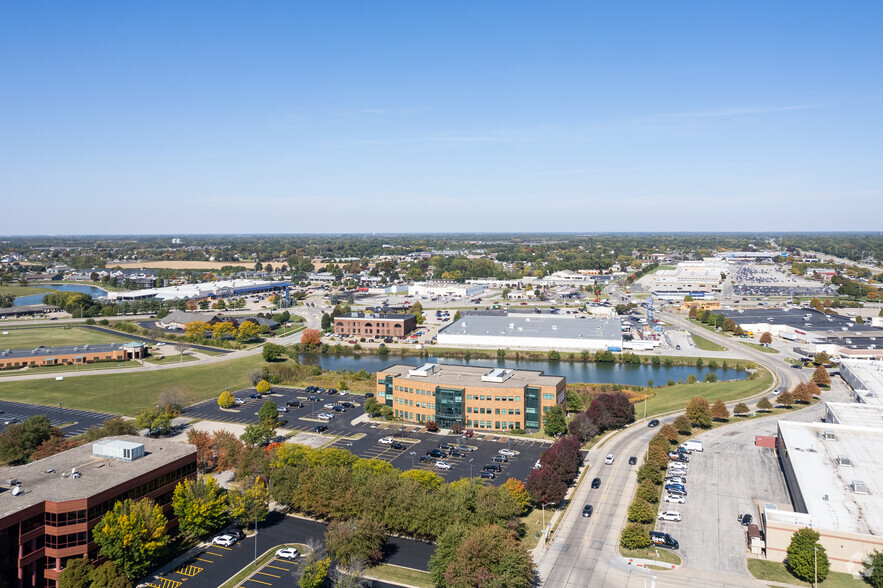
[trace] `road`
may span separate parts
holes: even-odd
[[[631,566],[618,552],[619,535],[626,522],[626,512],[637,484],[634,466],[629,466],[626,459],[631,456],[642,457],[656,429],[649,429],[642,423],[637,423],[592,450],[588,457],[589,469],[571,497],[572,508],[565,510],[550,546],[537,563],[542,586],[567,588],[588,586],[609,587],[642,587],[653,576],[656,586],[688,587],[695,588],[730,586],[758,587],[763,585],[746,573],[748,569],[733,565],[729,574],[709,567],[691,568],[688,560],[678,571],[661,573]],[[774,373],[778,386],[792,387],[801,380],[801,374],[788,368],[778,357],[743,345],[732,346],[732,340],[697,326],[677,315],[661,312],[659,318],[674,326],[698,333],[703,337],[730,348],[734,355],[756,362]],[[583,504],[593,504],[594,512],[592,518],[582,518]],[[613,466],[603,466],[603,456],[612,452],[617,458]],[[587,481],[601,477],[601,487],[593,491]],[[673,415],[660,420],[667,422],[673,421]]]

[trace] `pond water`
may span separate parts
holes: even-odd
[[[102,297],[107,295],[107,291],[91,285],[71,284],[40,284],[34,287],[39,288],[52,289],[60,291],[71,291],[88,293],[94,298]],[[21,296],[15,298],[13,306],[21,306],[37,304],[42,304],[44,293]]]
[[[386,357],[375,355],[351,356],[319,355],[301,355],[301,362],[306,365],[318,365],[325,370],[363,370],[374,373],[396,364],[419,365],[426,362],[487,367],[541,371],[549,375],[564,376],[568,382],[609,383],[644,386],[652,379],[655,385],[665,384],[669,380],[686,380],[689,375],[694,375],[701,381],[709,371],[714,371],[720,380],[736,380],[743,379],[748,375],[744,370],[718,368],[714,370],[692,366],[656,366],[644,364],[560,362],[516,360],[466,360],[450,358],[437,358],[401,357],[391,354]]]

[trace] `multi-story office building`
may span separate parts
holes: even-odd
[[[161,505],[172,526],[176,524],[171,505],[174,488],[180,481],[196,478],[196,450],[193,445],[131,436],[119,436],[84,445],[22,466],[0,468],[0,570],[0,575],[9,585],[21,588],[54,587],[68,560],[86,555],[93,559],[98,557],[98,547],[92,540],[92,530],[118,500],[147,498]]]
[[[340,335],[372,338],[377,337],[404,337],[417,327],[416,315],[408,314],[389,314],[351,313],[346,315],[342,315],[334,318],[334,333]]]
[[[566,399],[566,378],[546,375],[538,371],[500,369],[427,363],[421,366],[396,365],[377,373],[377,400],[392,408],[396,417],[408,422],[421,423],[433,420],[443,428],[449,428],[458,423],[467,428],[490,431],[502,431],[512,429],[538,429],[543,427],[543,414],[557,404],[563,404]]]

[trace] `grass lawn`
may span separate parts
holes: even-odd
[[[715,343],[698,335],[692,334],[692,338],[695,344],[699,349],[709,351],[726,351],[726,348]]]
[[[712,402],[720,398],[727,402],[759,394],[772,385],[773,379],[772,374],[766,369],[760,368],[760,374],[756,379],[751,379],[710,383],[680,384],[673,386],[654,388],[655,396],[647,400],[647,417],[683,409],[691,398],[698,396],[705,398]],[[638,402],[635,406],[637,416],[642,418],[644,406]]]
[[[199,359],[186,353],[182,356],[178,354],[166,356],[152,356],[146,359],[145,362],[159,365],[181,363],[185,363],[195,361]]]
[[[433,588],[434,585],[429,572],[386,564],[383,564],[366,570],[365,575],[382,581],[385,580],[400,584],[422,588]]]
[[[0,349],[32,349],[41,345],[46,347],[69,346],[88,344],[111,343],[124,343],[132,340],[125,333],[111,334],[81,327],[76,327],[46,326],[48,327],[6,328],[0,327]]]
[[[543,513],[541,508],[535,508],[526,515],[520,518],[520,522],[524,523],[526,527],[526,535],[521,541],[524,546],[528,549],[533,549],[543,539],[541,534],[538,538],[536,533],[541,533],[543,526]],[[555,512],[551,507],[546,513],[546,524],[550,521]]]
[[[155,405],[159,395],[164,389],[178,388],[186,405],[218,396],[227,386],[234,390],[246,387],[248,383],[246,375],[248,370],[266,365],[259,355],[208,365],[201,365],[165,370],[146,370],[136,373],[110,374],[67,378],[62,382],[51,380],[34,380],[10,382],[0,382],[0,399],[54,406],[63,401],[66,407],[100,411],[123,415],[134,415],[143,409]]]
[[[748,568],[752,575],[759,580],[788,583],[793,585],[811,587],[813,582],[805,582],[791,575],[784,563],[748,558]],[[824,582],[820,582],[818,586],[822,588],[856,588],[869,585],[847,573],[831,572]]]
[[[746,341],[739,341],[743,344],[758,350],[765,353],[777,354],[780,352],[774,348],[761,345],[760,344]]]
[[[11,295],[16,297],[44,293],[52,292],[54,289],[46,288],[42,288],[38,286],[22,286],[9,284],[0,287],[0,295]]]
[[[639,549],[633,550],[620,547],[620,554],[627,558],[639,558],[643,559],[656,560],[660,562],[678,565],[681,565],[681,558],[672,551],[665,549]]]
[[[236,574],[218,588],[234,588],[241,585],[242,581],[247,577],[275,558],[275,552],[282,547],[295,547],[299,550],[301,554],[309,553],[309,548],[301,544],[286,544],[275,546],[260,556],[257,560],[256,565],[253,564],[256,562],[251,562],[242,570]]]

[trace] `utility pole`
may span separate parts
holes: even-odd
[[[255,530],[254,553],[254,559],[253,566],[256,567],[257,553],[257,546],[258,524],[258,516],[256,511],[255,516],[256,516],[255,523]]]
[[[818,583],[817,585],[818,580],[817,567],[817,557],[818,547],[814,546],[814,588],[818,588]]]

